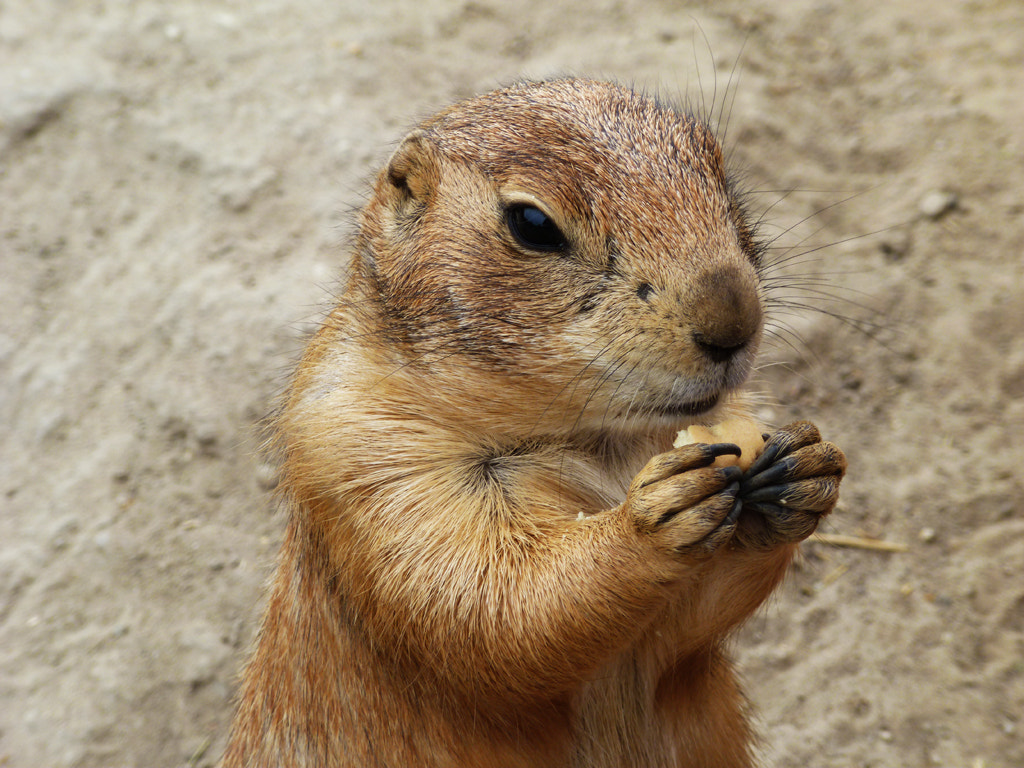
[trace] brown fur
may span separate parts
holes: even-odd
[[[289,524],[258,644],[246,670],[225,765],[469,766],[741,766],[752,761],[745,704],[722,644],[781,581],[797,543],[834,504],[842,454],[813,436],[799,438],[801,506],[782,525],[752,509],[730,523],[731,477],[706,466],[714,459],[702,445],[669,449],[678,428],[743,408],[733,394],[749,372],[763,324],[759,249],[724,171],[719,146],[704,124],[622,88],[585,80],[517,85],[449,108],[408,136],[379,177],[360,221],[347,291],[302,358],[278,421]],[[537,252],[517,242],[504,222],[507,205],[534,204],[554,221],[572,245],[565,251]]]

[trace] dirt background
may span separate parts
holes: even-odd
[[[824,531],[905,543],[902,553],[843,548],[811,540],[793,577],[736,642],[750,694],[759,709],[767,764],[781,766],[1024,766],[1024,258],[1024,6],[1017,0],[935,3],[923,0],[646,2],[624,0],[477,2],[110,2],[0,1],[0,766],[210,765],[223,749],[236,675],[253,632],[282,527],[256,429],[341,271],[350,211],[364,199],[365,183],[412,122],[448,102],[517,78],[572,73],[611,77],[726,111],[731,159],[745,174],[793,284],[778,290],[821,311],[791,315],[755,386],[776,400],[761,415],[771,422],[810,417],[847,451],[851,467],[842,502]]]

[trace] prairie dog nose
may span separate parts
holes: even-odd
[[[763,312],[757,289],[756,279],[752,269],[746,270],[734,267],[727,267],[704,273],[699,277],[692,295],[692,325],[691,336],[696,346],[714,362],[724,362],[756,340],[762,327]]]

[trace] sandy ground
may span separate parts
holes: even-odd
[[[612,77],[728,112],[727,140],[734,165],[745,173],[795,285],[782,291],[818,310],[784,318],[790,329],[768,351],[755,387],[769,395],[765,419],[810,418],[847,451],[851,466],[841,506],[824,531],[903,543],[906,551],[879,552],[810,541],[792,578],[736,642],[750,693],[760,712],[767,764],[781,766],[1024,766],[1024,257],[1024,6],[1017,1],[722,2],[416,2],[37,2],[14,0],[0,10],[0,766],[210,765],[222,751],[236,676],[252,634],[282,527],[257,428],[341,271],[350,210],[362,201],[366,182],[411,122],[452,100],[520,77],[575,73]]]

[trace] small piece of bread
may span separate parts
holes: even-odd
[[[746,471],[763,450],[764,446],[761,427],[751,419],[734,417],[709,427],[696,424],[679,432],[673,446],[677,448],[693,443],[713,444],[718,443],[732,443],[740,446],[741,452],[740,456],[726,455],[718,457],[712,466],[717,467],[736,465]]]

